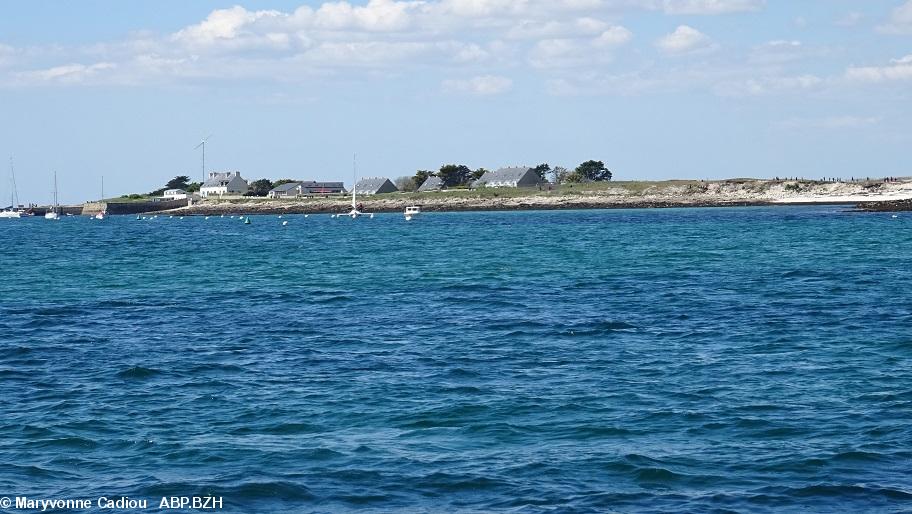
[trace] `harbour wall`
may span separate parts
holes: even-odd
[[[81,214],[86,215],[93,215],[105,210],[109,215],[126,215],[167,210],[188,206],[188,199],[180,200],[156,201],[120,202],[87,202],[82,207]]]

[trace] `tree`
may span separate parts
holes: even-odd
[[[273,188],[285,184],[291,183],[296,181],[292,179],[280,179],[274,182],[273,183]]]
[[[268,192],[276,186],[268,179],[260,179],[250,183],[248,188],[248,192],[245,196],[267,196]]]
[[[561,166],[556,166],[551,169],[552,181],[555,184],[560,184],[567,181],[567,177],[569,176],[570,172],[565,168]]]
[[[572,183],[581,183],[589,180],[578,171],[574,171],[567,174],[564,178],[563,182]]]
[[[422,186],[423,184],[429,177],[435,175],[431,171],[425,170],[418,170],[412,178],[414,185],[416,190]]]
[[[407,192],[413,192],[417,190],[417,187],[415,187],[415,182],[413,177],[405,176],[397,178],[394,182],[396,186],[400,191]]]
[[[581,164],[576,168],[575,173],[576,173],[586,180],[593,181],[610,181],[612,178],[612,172],[606,168],[602,161],[589,160]]]
[[[200,189],[202,185],[202,183],[198,182],[190,182],[185,189],[188,193],[198,192]]]
[[[441,167],[437,174],[445,186],[449,187],[465,185],[469,182],[471,171],[467,166],[463,165],[448,164]]]
[[[543,163],[531,169],[539,176],[539,181],[542,182],[548,181],[547,180],[546,176],[551,169],[549,164]]]
[[[186,190],[189,185],[190,181],[189,176],[177,176],[166,183],[165,189],[179,189]]]
[[[489,171],[489,170],[486,169],[482,167],[477,169],[470,174],[470,177],[472,181],[476,181],[480,179],[483,175]]]

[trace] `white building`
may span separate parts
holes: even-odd
[[[248,193],[248,184],[246,180],[241,177],[239,171],[221,173],[217,172],[210,172],[209,177],[200,189],[200,196],[204,197],[215,196],[240,196]]]
[[[167,189],[163,194],[163,200],[180,200],[188,198],[188,193],[182,189]]]

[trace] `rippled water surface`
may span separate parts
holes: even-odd
[[[355,221],[322,216],[252,217],[250,226],[228,217],[89,220],[85,218],[0,220],[3,254],[0,299],[0,495],[45,498],[91,498],[126,495],[156,504],[165,495],[216,495],[237,512],[440,511],[581,511],[655,512],[910,511],[912,499],[912,215],[852,214],[841,207],[430,214],[410,223],[393,214]]]

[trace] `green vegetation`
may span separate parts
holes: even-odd
[[[277,186],[273,182],[268,179],[260,179],[250,183],[249,186],[248,193],[244,196],[266,196],[270,190]]]
[[[436,176],[440,178],[446,187],[454,187],[468,184],[471,179],[472,170],[465,165],[446,164],[448,165],[443,165],[437,173]]]
[[[167,182],[164,189],[181,189],[186,191],[190,184],[190,180],[188,176],[178,176],[173,179]]]

